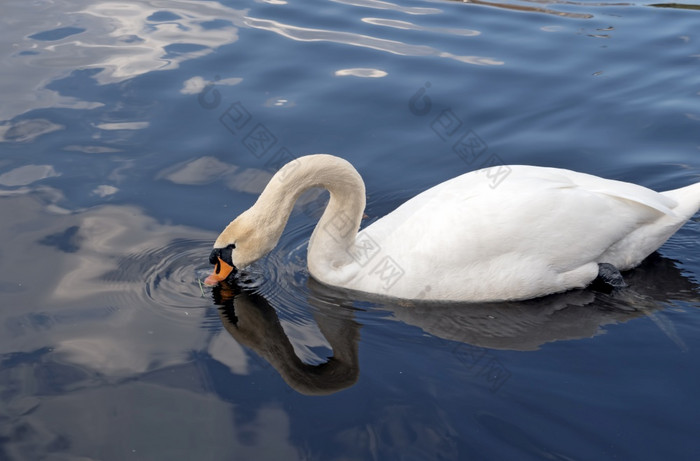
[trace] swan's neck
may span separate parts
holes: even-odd
[[[355,241],[365,207],[365,190],[363,181],[352,165],[343,159],[323,154],[301,157],[286,165],[275,174],[253,207],[267,229],[273,247],[277,243],[287,222],[296,201],[303,192],[314,187],[320,187],[330,191],[330,200],[311,237],[308,249],[308,263],[311,274],[316,275],[338,270],[353,261],[349,251]]]

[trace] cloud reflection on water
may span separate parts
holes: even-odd
[[[211,241],[213,234],[189,227],[162,224],[143,214],[137,207],[121,206],[103,206],[77,212],[55,213],[55,205],[47,206],[45,199],[37,199],[37,194],[0,197],[0,212],[5,218],[2,239],[14,242],[3,250],[3,263],[0,269],[0,280],[6,285],[20,288],[14,292],[3,292],[4,301],[15,308],[0,311],[0,323],[9,329],[0,338],[1,350],[28,351],[50,346],[66,360],[116,379],[186,360],[188,350],[204,347],[207,334],[201,331],[194,334],[184,333],[202,319],[203,311],[192,304],[193,309],[163,313],[164,305],[157,305],[144,294],[146,266],[141,268],[125,265],[125,256],[147,254],[155,248],[165,248],[177,238],[199,239],[202,243]],[[170,295],[190,298],[196,301],[199,296],[192,271],[192,286]],[[160,325],[164,315],[177,319],[171,330],[163,330]],[[181,334],[189,338],[189,345],[183,344]],[[137,331],[141,333],[124,336],[126,331]],[[172,342],[162,336],[166,333],[172,335]],[[209,304],[203,299],[200,304],[204,307]],[[125,274],[121,278],[111,274]]]
[[[235,377],[253,373],[248,353],[224,330],[212,310],[210,297],[201,297],[195,281],[201,269],[209,269],[205,254],[216,234],[191,227],[161,223],[132,206],[103,206],[69,212],[57,206],[62,194],[50,188],[23,188],[0,192],[0,215],[4,217],[0,238],[14,243],[1,249],[0,278],[3,306],[0,310],[0,383],[4,389],[0,405],[2,452],[12,459],[42,459],[51,453],[119,460],[134,455],[148,459],[228,459],[232,457],[296,459],[298,450],[290,441],[290,417],[285,410],[267,402],[242,409],[212,391],[212,377],[193,354],[203,353],[228,368]],[[225,436],[227,444],[217,442]]]
[[[0,94],[19,96],[6,100],[0,108],[0,121],[6,121],[32,110],[43,108],[93,109],[102,106],[103,102],[83,100],[62,94],[52,87],[52,83],[67,76],[75,70],[96,69],[91,77],[100,84],[116,83],[152,72],[178,68],[183,62],[208,55],[217,48],[237,41],[240,27],[266,30],[297,41],[324,41],[367,48],[404,56],[436,56],[478,65],[502,65],[502,61],[496,58],[455,54],[425,45],[416,45],[374,36],[310,26],[300,26],[248,15],[248,10],[236,10],[214,1],[164,0],[108,2],[90,2],[82,0],[76,5],[74,1],[69,7],[60,2],[44,5],[40,11],[26,11],[13,2],[8,5],[3,17],[32,18],[24,21],[4,21],[2,36],[10,38],[5,46],[0,43],[0,56],[6,56],[9,63],[0,82]],[[478,31],[463,29],[431,29],[402,20],[369,18],[367,22],[377,25],[464,35],[479,35]],[[352,6],[394,10],[410,15],[435,13],[441,11],[428,8],[405,8],[388,2],[368,1],[342,2]],[[190,93],[203,82],[194,77],[185,83],[184,93]],[[236,84],[237,79],[223,79],[221,84]],[[9,130],[12,124],[0,129]]]
[[[0,84],[0,94],[20,96],[6,99],[0,109],[0,120],[7,120],[31,110],[50,107],[55,108],[90,109],[102,106],[101,102],[81,100],[61,94],[49,86],[52,82],[66,76],[76,69],[99,69],[92,77],[100,84],[115,83],[154,71],[174,69],[185,61],[205,56],[218,47],[234,42],[238,39],[238,28],[233,24],[241,22],[244,12],[230,8],[213,1],[164,0],[107,2],[94,2],[83,0],[68,5],[58,2],[44,5],[38,10],[25,11],[17,1],[5,6],[2,36],[11,38],[4,45],[0,44],[0,56],[5,55],[11,64],[5,66]],[[85,31],[75,34],[36,35],[46,31],[56,30],[56,24],[78,26]],[[23,21],[8,21],[8,17],[23,18]]]

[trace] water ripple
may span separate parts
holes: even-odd
[[[407,21],[368,17],[369,18],[363,18],[362,21],[369,24],[405,30],[410,30],[432,32],[463,36],[477,36],[481,34],[481,32],[474,30],[458,28],[434,27],[421,26]]]
[[[157,305],[167,308],[191,308],[198,305],[209,307],[208,289],[200,282],[211,272],[211,267],[203,256],[207,254],[211,246],[211,241],[180,239],[173,242],[166,247],[152,250],[138,258],[146,264],[144,292],[146,297]]]
[[[372,8],[382,10],[389,10],[396,11],[407,14],[416,15],[436,14],[442,12],[442,10],[435,8],[407,7],[384,1],[378,0],[333,0],[334,2],[344,4],[361,7]]]
[[[505,62],[490,57],[468,56],[460,56],[425,45],[414,45],[395,40],[384,39],[376,37],[349,32],[338,31],[310,28],[295,26],[271,20],[246,17],[244,23],[250,27],[270,31],[296,41],[304,41],[308,42],[323,41],[373,49],[398,55],[409,56],[437,56],[475,65],[501,65]]]

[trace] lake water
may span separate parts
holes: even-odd
[[[349,159],[363,176],[368,191],[367,223],[383,215],[418,192],[458,174],[486,166],[527,164],[563,167],[667,190],[700,181],[700,5],[640,2],[371,0],[152,1],[6,1],[0,7],[0,238],[0,460],[483,460],[700,459],[700,224],[695,217],[638,269],[624,275],[630,288],[617,293],[581,290],[522,303],[449,306],[404,305],[360,299],[318,286],[306,271],[306,243],[325,203],[323,193],[303,196],[277,249],[245,273],[238,287],[212,290],[198,283],[211,270],[207,260],[214,238],[233,217],[250,206],[279,165],[299,154],[327,152]]]

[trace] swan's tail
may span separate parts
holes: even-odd
[[[696,183],[682,188],[662,192],[662,194],[678,202],[678,206],[673,210],[679,215],[687,219],[691,218],[700,208],[700,183]]]

